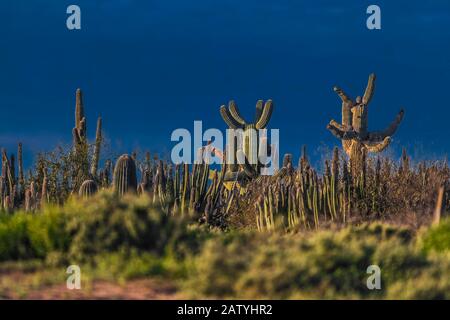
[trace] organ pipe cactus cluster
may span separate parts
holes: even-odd
[[[226,174],[225,181],[235,181],[244,179],[253,178],[259,175],[262,165],[257,158],[263,150],[268,157],[271,149],[267,146],[267,139],[265,144],[260,144],[261,135],[259,130],[265,129],[269,121],[273,111],[273,103],[271,99],[264,103],[261,99],[256,103],[256,113],[254,122],[246,122],[239,111],[235,101],[229,101],[228,108],[224,104],[220,108],[220,114],[230,129],[235,129],[229,131],[228,141],[227,160],[229,170]],[[239,134],[242,129],[242,148],[238,149],[235,136]],[[238,164],[238,159],[241,159],[241,163]],[[234,145],[233,151],[230,147]]]
[[[381,152],[390,144],[392,135],[394,134],[404,115],[403,109],[399,112],[396,118],[384,131],[368,132],[368,105],[373,97],[375,86],[376,74],[371,74],[363,97],[358,96],[356,100],[352,100],[343,90],[338,87],[334,87],[334,90],[338,95],[342,101],[342,124],[332,119],[327,127],[333,135],[342,140],[343,148],[350,158],[352,170],[357,170],[362,163],[363,158],[367,152]]]
[[[285,156],[285,164],[280,174],[273,177],[267,177],[267,181],[260,182],[258,187],[249,186],[249,194],[254,193],[258,199],[255,204],[256,212],[256,225],[259,231],[269,231],[281,228],[294,229],[298,227],[311,228],[318,228],[322,220],[346,222],[353,206],[358,210],[359,200],[363,198],[359,176],[353,177],[348,169],[348,165],[346,160],[341,161],[338,148],[334,148],[331,164],[326,160],[324,173],[321,175],[311,167],[305,155],[300,158],[298,169],[284,170],[292,166],[292,156],[289,154]]]

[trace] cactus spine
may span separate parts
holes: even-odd
[[[373,96],[376,78],[375,74],[371,74],[364,94],[362,98],[358,96],[354,102],[343,90],[338,87],[334,87],[334,90],[338,95],[342,101],[342,124],[332,119],[327,127],[333,135],[342,140],[343,148],[350,158],[350,164],[352,172],[356,172],[360,167],[364,157],[364,152],[381,152],[390,144],[392,135],[394,134],[404,115],[403,108],[398,114],[396,118],[389,127],[382,131],[372,132],[368,132],[368,106]]]

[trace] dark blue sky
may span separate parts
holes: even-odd
[[[362,94],[370,72],[377,73],[377,87],[370,108],[370,129],[382,129],[391,122],[402,105],[406,111],[405,118],[395,137],[392,150],[397,153],[401,145],[407,146],[419,159],[445,156],[450,146],[448,119],[450,115],[449,89],[450,79],[450,2],[445,0],[425,1],[329,1],[203,0],[199,1],[169,0],[134,1],[130,0],[107,0],[37,1],[11,0],[0,2],[0,108],[1,112],[0,145],[12,151],[21,140],[28,154],[43,149],[50,149],[59,142],[70,142],[73,122],[75,88],[80,87],[84,90],[90,137],[94,134],[97,114],[104,118],[104,130],[115,149],[128,152],[137,147],[154,151],[170,150],[173,145],[170,141],[171,130],[182,127],[193,130],[193,120],[204,120],[204,127],[226,128],[218,112],[220,105],[234,98],[247,118],[253,117],[256,100],[272,98],[275,103],[275,110],[269,128],[280,128],[281,152],[293,152],[296,157],[302,144],[307,144],[313,153],[321,146],[332,146],[340,143],[324,128],[331,118],[340,119],[340,101],[332,90],[333,85],[338,84],[354,97]],[[366,7],[371,4],[380,5],[382,12],[382,31],[369,31],[366,27]],[[66,27],[66,9],[69,4],[78,4],[82,11],[82,31],[69,31]]]

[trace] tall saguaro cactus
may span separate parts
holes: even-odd
[[[228,165],[229,170],[225,177],[225,181],[240,180],[243,178],[252,178],[258,175],[260,172],[261,165],[258,160],[258,156],[260,149],[259,141],[260,135],[259,130],[266,128],[273,111],[273,104],[272,100],[265,101],[259,100],[256,105],[256,113],[254,122],[246,122],[241,115],[235,102],[230,100],[228,108],[223,104],[220,108],[220,114],[231,130],[232,129],[241,129],[243,132],[243,144],[242,149],[237,149],[236,143],[234,143],[235,147],[234,150],[227,150],[227,156],[228,162],[233,162]],[[236,160],[238,156],[246,159],[242,165],[243,171],[239,172],[239,167]],[[229,135],[228,142],[229,144],[231,139],[235,139],[235,135]]]
[[[342,101],[342,124],[332,119],[326,127],[333,135],[342,140],[343,148],[350,158],[352,170],[357,170],[364,158],[367,152],[381,152],[391,143],[391,137],[396,131],[404,115],[404,109],[400,110],[394,121],[385,130],[372,132],[368,132],[368,105],[373,97],[375,86],[376,75],[372,73],[369,77],[367,86],[363,97],[358,96],[354,102],[342,89],[334,86],[334,90],[338,95]]]
[[[77,189],[84,180],[88,178],[89,174],[88,144],[87,139],[87,132],[86,119],[84,113],[84,107],[82,93],[81,89],[77,89],[76,94],[75,119],[75,126],[72,131],[73,137],[73,154],[76,165],[76,168],[74,168],[74,173],[75,185]]]

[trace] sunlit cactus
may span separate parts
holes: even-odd
[[[116,163],[113,176],[113,183],[115,192],[120,196],[122,196],[127,193],[136,193],[137,189],[136,167],[135,162],[129,155],[125,154],[120,156]]]
[[[371,74],[363,97],[358,96],[354,102],[343,90],[338,87],[334,87],[334,91],[338,94],[342,101],[342,124],[332,119],[327,127],[333,135],[342,140],[343,147],[348,156],[350,157],[352,170],[356,170],[360,167],[364,152],[381,152],[390,144],[392,135],[394,134],[404,115],[403,109],[399,112],[396,118],[389,127],[382,131],[368,132],[368,105],[374,93],[376,74]]]
[[[261,150],[259,144],[260,134],[259,130],[265,129],[270,119],[273,109],[273,103],[271,99],[264,103],[261,99],[256,103],[256,114],[254,122],[246,122],[239,111],[235,101],[229,101],[228,109],[225,105],[221,105],[220,112],[223,119],[231,129],[241,129],[243,132],[242,150],[237,150],[236,142],[234,150],[227,150],[227,161],[229,170],[226,174],[225,181],[236,180],[240,180],[246,177],[251,179],[260,173],[261,165],[258,159],[259,154]],[[230,135],[228,140],[229,144],[228,149],[230,149],[230,140],[235,139],[234,135]],[[241,164],[242,170],[239,172],[238,158]],[[266,154],[269,155],[269,150],[266,150]],[[237,156],[242,154],[243,157]]]

